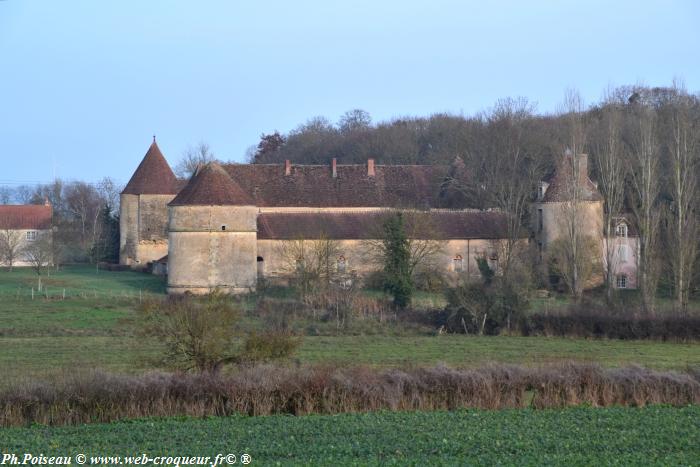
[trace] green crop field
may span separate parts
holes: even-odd
[[[669,465],[697,465],[700,457],[700,406],[677,408],[652,406],[644,408],[575,408],[537,411],[529,409],[493,411],[407,412],[301,416],[235,417],[199,419],[155,419],[66,427],[40,427],[2,429],[2,452],[16,453],[21,459],[24,453],[67,456],[82,454],[89,456],[210,456],[248,453],[252,458],[252,465]]]

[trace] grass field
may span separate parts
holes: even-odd
[[[678,408],[651,406],[644,408],[577,408],[535,411],[530,409],[491,411],[466,410],[450,412],[388,412],[326,416],[291,416],[149,419],[137,421],[67,427],[34,427],[3,429],[2,452],[17,453],[21,459],[24,453],[70,456],[83,453],[88,456],[210,456],[248,453],[252,458],[252,465],[665,465],[696,465],[700,456],[700,406]]]
[[[49,289],[49,299],[36,297],[31,300],[31,287],[36,285],[36,276],[31,269],[0,270],[0,368],[6,380],[44,375],[74,368],[99,368],[120,372],[139,372],[153,368],[153,361],[159,353],[159,343],[135,336],[136,310],[140,297],[162,296],[164,291],[163,279],[144,273],[98,271],[90,266],[68,266],[42,280]],[[367,364],[383,366],[430,365],[440,362],[462,366],[480,366],[489,362],[514,363],[535,365],[566,360],[597,362],[610,367],[636,364],[659,369],[682,369],[689,365],[700,365],[700,343],[679,344],[649,341],[592,340],[562,338],[480,337],[421,335],[412,330],[404,330],[396,336],[387,328],[370,335],[348,336],[325,335],[305,337],[301,348],[295,358],[303,362],[343,364]],[[64,287],[67,299],[62,300]]]
[[[498,337],[430,336],[405,337],[397,336],[306,336],[295,358],[303,362],[361,365],[398,366],[431,365],[440,362],[457,366],[476,367],[491,362],[537,365],[568,360],[599,363],[605,366],[623,366],[635,364],[658,369],[679,369],[700,365],[700,344],[678,344],[644,341],[587,340],[559,338]],[[158,344],[139,338],[111,336],[58,336],[54,337],[0,337],[0,368],[7,379],[25,376],[40,376],[62,369],[69,370],[76,366],[83,368],[99,368],[119,372],[139,372],[152,368],[159,349]]]

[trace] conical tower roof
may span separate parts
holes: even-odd
[[[124,189],[123,194],[177,194],[177,180],[174,174],[160,150],[154,138],[153,142],[150,146],[146,154]]]
[[[574,187],[579,191],[577,195],[579,201],[602,201],[603,199],[597,187],[589,178],[587,164],[587,155],[583,154],[574,157],[570,150],[566,150],[563,158],[559,163],[554,174],[548,182],[549,184],[542,202],[560,202],[571,201]],[[574,186],[574,168],[573,164],[579,164],[582,159],[585,161],[585,165],[578,168],[577,179]]]
[[[173,200],[169,205],[230,205],[251,206],[255,205],[253,199],[229,175],[217,162],[211,162],[207,164],[199,167],[192,176],[187,184]]]

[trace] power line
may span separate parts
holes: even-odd
[[[0,180],[0,185],[5,186],[40,185],[52,185],[56,181],[24,180]],[[78,180],[60,180],[62,184],[68,184],[78,182],[88,185],[95,186],[101,186],[104,184],[101,182],[89,182]],[[114,180],[110,180],[117,186],[125,184],[120,181]]]

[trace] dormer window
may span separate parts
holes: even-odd
[[[615,233],[617,237],[627,237],[628,233],[628,229],[627,224],[623,222],[623,223],[618,224],[616,227]]]

